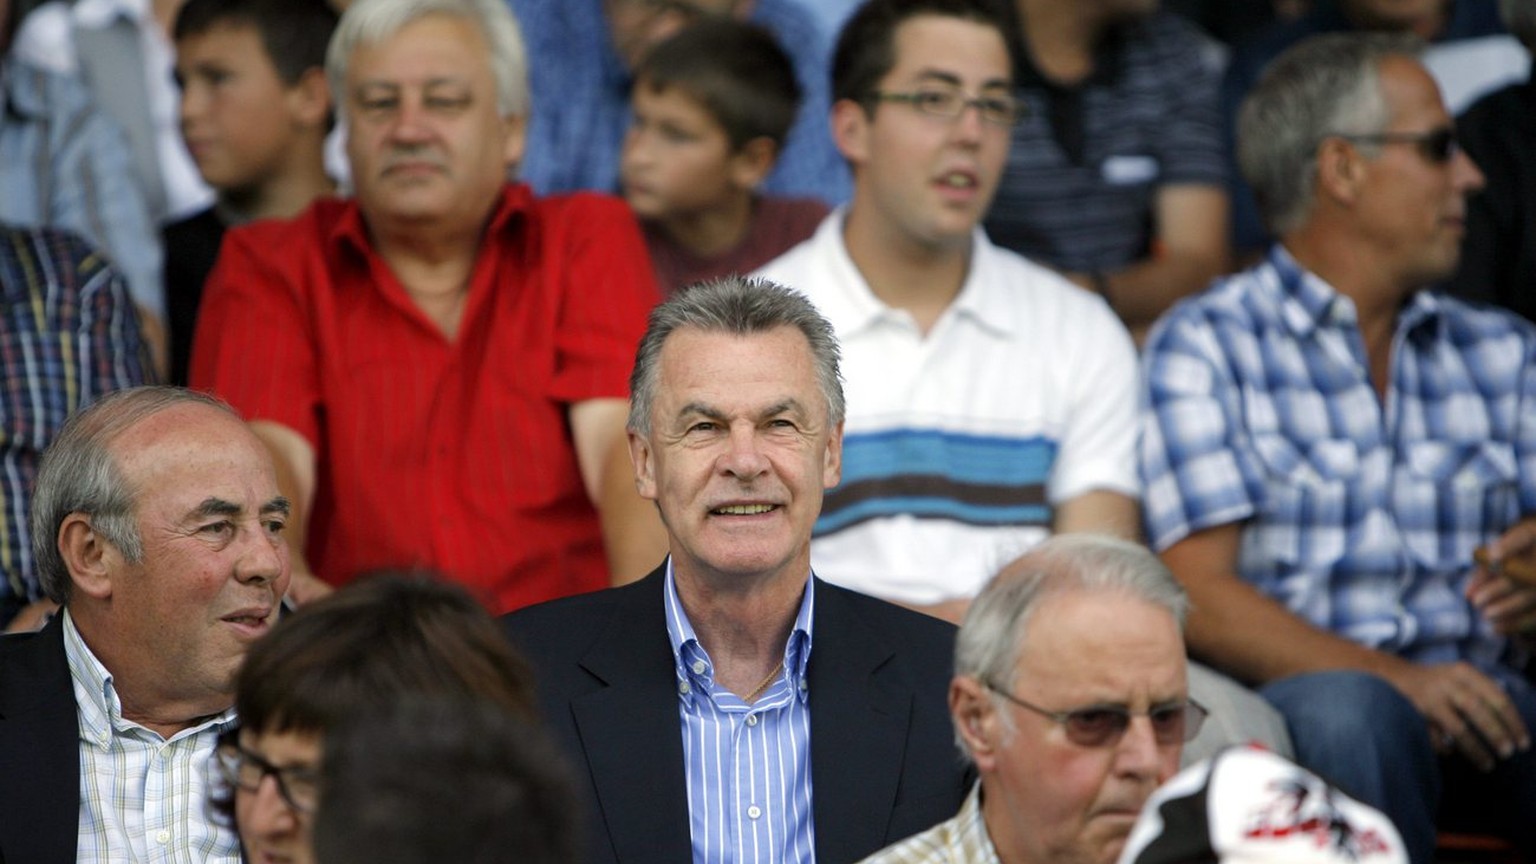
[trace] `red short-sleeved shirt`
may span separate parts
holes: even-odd
[[[430,565],[467,585],[498,612],[607,585],[608,572],[596,513],[585,492],[567,422],[569,406],[591,398],[625,398],[634,352],[657,292],[639,230],[622,201],[585,193],[535,200],[524,185],[508,185],[493,215],[474,269],[459,334],[452,342],[417,308],[371,245],[358,208],[352,201],[322,199],[294,220],[257,223],[228,232],[206,290],[194,347],[190,382],[224,397],[248,419],[271,420],[297,430],[317,449],[318,475],[306,554],[318,575],[339,585],[376,566]]]

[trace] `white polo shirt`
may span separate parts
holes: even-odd
[[[1134,346],[1120,322],[1101,299],[1022,257],[993,245],[979,228],[974,232],[972,266],[958,296],[925,337],[909,314],[877,300],[848,255],[842,239],[843,209],[827,217],[814,236],[754,273],[803,292],[833,324],[841,344],[847,401],[842,480],[826,497],[811,548],[814,572],[832,582],[879,597],[922,604],[973,596],[1000,565],[1050,535],[1054,506],[1094,489],[1139,496],[1134,459],[1137,366]]]

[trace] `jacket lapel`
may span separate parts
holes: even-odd
[[[581,659],[582,668],[606,685],[572,700],[573,716],[595,787],[601,814],[592,814],[604,823],[617,860],[625,862],[676,862],[692,860],[690,827],[675,667],[667,638],[661,576],[654,574],[635,590],[613,617],[607,634]]]
[[[882,675],[882,669],[895,653],[895,646],[859,616],[842,590],[816,580],[816,616],[808,674],[811,712],[811,757],[817,858],[824,861],[850,861],[884,845],[902,771],[913,697],[909,687],[893,675]]]

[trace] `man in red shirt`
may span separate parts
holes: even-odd
[[[665,547],[655,514],[635,493],[624,445],[627,377],[656,292],[639,230],[621,201],[593,194],[541,199],[506,178],[522,154],[529,98],[519,28],[502,0],[441,0],[424,9],[408,0],[361,0],[345,14],[329,49],[327,71],[349,129],[347,150],[357,194],[354,201],[322,200],[293,221],[252,224],[227,234],[209,285],[194,347],[191,383],[215,391],[240,410],[275,457],[285,492],[294,503],[295,598],[302,601],[374,567],[427,565],[475,589],[498,612],[640,576],[662,558]]]

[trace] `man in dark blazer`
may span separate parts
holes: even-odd
[[[781,286],[732,278],[682,291],[654,311],[632,375],[628,434],[638,490],[656,503],[668,531],[671,555],[661,567],[637,584],[544,604],[506,616],[507,631],[536,667],[546,718],[574,761],[590,824],[587,849],[592,862],[850,862],[952,815],[968,791],[968,771],[955,754],[945,701],[955,630],[944,622],[821,582],[811,575],[809,542],[823,492],[840,480],[843,405],[837,347],[829,325],[802,296]]]
[[[140,387],[111,394],[71,420],[42,458],[30,526],[41,583],[62,611],[39,631],[0,638],[0,863],[35,864],[142,859],[147,848],[176,861],[237,862],[240,847],[232,829],[211,820],[206,805],[207,765],[218,733],[233,724],[233,677],[247,646],[272,625],[290,574],[281,531],[289,505],[279,496],[270,457],[230,408],[204,395],[173,388]]]

